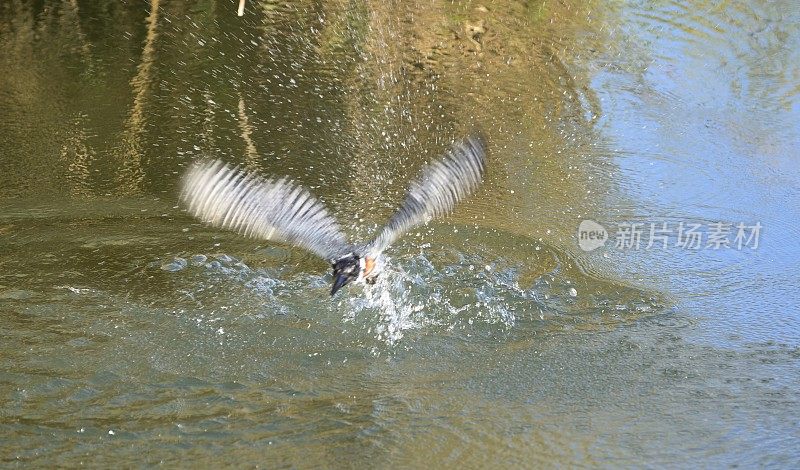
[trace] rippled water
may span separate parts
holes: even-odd
[[[247,2],[240,18],[233,2],[86,2],[71,0],[0,4],[0,301],[0,458],[5,465],[120,465],[201,463],[274,467],[517,466],[797,466],[800,317],[797,310],[800,167],[799,12],[792,2],[419,3]],[[198,157],[213,156],[267,174],[287,174],[319,194],[355,240],[372,237],[401,199],[406,183],[455,139],[480,128],[489,138],[489,171],[482,189],[450,217],[412,232],[386,252],[386,268],[375,286],[352,286],[331,299],[329,267],[308,253],[203,227],[177,207],[176,186],[183,169]],[[759,246],[687,249],[676,245],[678,224],[701,224],[706,235],[714,222],[735,226],[761,224]],[[575,231],[586,218],[606,227],[610,241],[592,252],[581,251]],[[643,224],[640,249],[615,247],[619,227]],[[666,247],[647,244],[651,224],[671,228]]]

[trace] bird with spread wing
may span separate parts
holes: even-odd
[[[456,143],[441,159],[426,166],[419,177],[409,185],[404,201],[375,239],[369,243],[358,245],[348,242],[339,225],[324,205],[305,188],[285,178],[267,179],[214,160],[199,161],[190,167],[182,182],[180,198],[192,215],[212,226],[231,230],[248,237],[287,243],[306,249],[330,263],[333,269],[332,295],[351,281],[364,281],[372,284],[377,276],[376,261],[383,251],[407,231],[451,212],[457,203],[472,194],[482,181],[486,168],[485,140],[479,136],[470,136]]]

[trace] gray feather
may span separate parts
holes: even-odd
[[[368,247],[368,251],[374,256],[383,251],[392,243],[410,229],[426,223],[432,219],[449,214],[458,202],[472,194],[482,181],[486,166],[485,143],[480,136],[472,136],[458,143],[440,160],[425,167],[420,177],[410,184],[405,200],[378,236]]]
[[[248,237],[287,243],[304,248],[330,262],[347,253],[350,248],[339,226],[322,203],[303,187],[285,178],[280,180],[266,179],[233,168],[219,161],[202,161],[194,164],[187,172],[182,183],[181,199],[187,207],[189,213],[212,226],[231,230]]]

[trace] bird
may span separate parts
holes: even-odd
[[[480,134],[473,134],[455,142],[443,156],[423,168],[419,176],[410,182],[403,201],[374,239],[362,244],[351,243],[325,205],[307,189],[288,178],[267,178],[215,159],[201,159],[189,166],[181,181],[179,198],[189,214],[212,227],[230,230],[246,237],[289,244],[309,251],[329,263],[333,271],[333,283],[330,293],[331,297],[348,283],[361,281],[374,285],[378,275],[378,261],[382,253],[406,232],[452,212],[457,203],[472,195],[483,181],[487,165],[485,138]]]

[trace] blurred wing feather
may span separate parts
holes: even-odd
[[[194,164],[187,172],[182,183],[181,199],[187,207],[189,213],[211,226],[227,229],[248,237],[288,243],[309,250],[327,261],[331,261],[348,252],[349,246],[339,226],[322,203],[303,187],[285,178],[279,180],[265,179],[229,166],[219,161],[202,161]]]
[[[384,250],[407,231],[431,220],[451,213],[457,203],[472,194],[482,181],[486,166],[485,143],[483,137],[473,136],[459,142],[440,160],[425,167],[420,177],[411,183],[401,206],[370,246],[369,251],[376,255]]]

